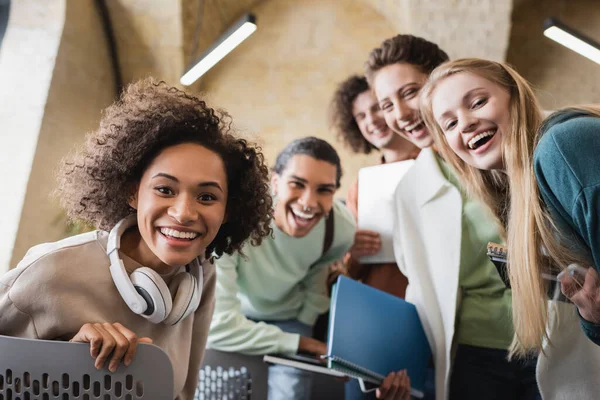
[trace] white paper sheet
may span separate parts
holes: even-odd
[[[394,193],[397,186],[406,172],[413,166],[414,159],[363,168],[359,170],[358,189],[358,229],[377,231],[381,236],[381,249],[377,254],[361,257],[361,264],[395,262],[393,247],[393,219],[395,214],[394,205]]]

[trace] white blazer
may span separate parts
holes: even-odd
[[[421,151],[413,166],[406,174],[397,186],[394,199],[396,212],[394,227],[394,252],[397,264],[410,282],[406,292],[406,300],[414,304],[417,309],[434,355],[436,400],[444,400],[448,398],[448,385],[451,366],[451,353],[454,333],[456,312],[460,297],[458,290],[462,226],[462,199],[458,189],[447,180],[440,169],[433,150],[429,148]]]

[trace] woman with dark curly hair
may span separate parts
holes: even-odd
[[[69,217],[101,229],[31,248],[19,265],[0,279],[0,334],[20,337],[88,342],[96,367],[115,371],[121,362],[126,366],[131,363],[138,343],[154,342],[169,355],[174,369],[174,398],[192,399],[195,391],[213,309],[216,278],[210,255],[233,254],[248,239],[255,245],[271,232],[272,202],[268,186],[268,170],[259,149],[232,135],[228,116],[207,106],[204,101],[161,83],[145,80],[129,86],[117,102],[105,110],[98,130],[89,135],[83,148],[66,160],[60,169],[58,193]]]

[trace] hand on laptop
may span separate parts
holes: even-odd
[[[376,391],[376,396],[378,399],[391,400],[410,400],[410,380],[405,370],[390,373],[384,380],[380,387]]]
[[[153,343],[149,337],[139,338],[131,331],[119,323],[86,323],[70,341],[73,342],[83,342],[90,343],[90,354],[95,360],[95,367],[100,370],[111,356],[108,368],[111,372],[115,372],[120,362],[127,366],[131,364],[139,343]]]
[[[319,357],[327,353],[327,347],[326,343],[320,341],[309,337],[301,336],[298,347],[298,353],[305,353],[312,354]]]
[[[381,248],[381,241],[380,234],[377,232],[369,230],[360,230],[360,229],[356,231],[354,239],[354,243],[350,250],[351,255],[353,259],[358,259],[363,256],[370,255],[377,253]]]

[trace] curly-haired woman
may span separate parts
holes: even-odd
[[[231,134],[227,115],[209,108],[204,101],[161,83],[145,80],[129,86],[118,101],[105,111],[98,130],[91,134],[82,148],[64,162],[59,173],[59,197],[70,218],[96,226],[98,230],[32,248],[18,266],[0,279],[0,334],[31,338],[88,342],[97,368],[107,367],[110,371],[131,363],[138,343],[152,342],[168,353],[174,369],[174,398],[191,399],[194,394],[214,306],[215,267],[207,258],[212,254],[233,254],[248,239],[257,244],[270,233],[271,199],[267,182],[268,170],[258,149]]]

